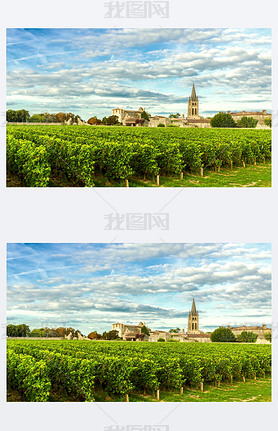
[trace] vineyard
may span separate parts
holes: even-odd
[[[183,179],[189,173],[202,178],[206,172],[220,172],[223,168],[232,171],[236,167],[247,167],[271,162],[271,130],[241,129],[149,128],[69,126],[39,126],[9,125],[7,129],[7,171],[18,178],[26,187],[46,187],[56,183],[59,178],[63,185],[94,187],[99,185],[100,180],[105,181],[105,185],[128,186],[131,180],[137,180],[142,183],[148,181],[157,186],[161,185],[160,181],[162,177]]]
[[[192,387],[197,388],[201,393],[204,389],[204,385],[214,385],[218,387],[225,382],[232,386],[238,381],[245,382],[270,376],[271,372],[271,345],[261,345],[225,343],[202,344],[198,343],[145,343],[70,341],[8,340],[7,347],[7,374],[8,386],[17,390],[25,401],[49,401],[53,393],[59,396],[66,395],[70,401],[94,401],[99,393],[105,392],[111,397],[120,396],[122,400],[127,400],[133,394],[140,394],[152,397],[152,401],[159,398],[159,390],[182,394],[184,389]]]

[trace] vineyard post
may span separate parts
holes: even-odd
[[[128,402],[129,402],[129,396],[127,393],[125,396],[125,401]]]
[[[129,183],[128,179],[125,179],[125,186],[128,187],[129,187]]]
[[[183,178],[183,172],[180,172],[180,180],[184,179]]]
[[[180,389],[180,393],[182,396],[183,392],[183,387],[181,387]]]
[[[203,177],[203,167],[201,167],[200,170],[200,176]]]
[[[156,178],[156,185],[159,186],[159,175],[157,175]]]
[[[242,377],[243,379],[244,384],[246,381],[244,374]]]
[[[200,382],[200,389],[202,393],[204,389],[203,382]]]
[[[231,374],[231,381],[230,379],[231,382],[231,386],[233,383],[233,376]]]
[[[219,174],[220,170],[220,166],[217,167],[217,171]]]
[[[245,169],[245,163],[246,162],[242,161],[243,166]]]
[[[254,375],[254,380],[256,380],[256,372]]]
[[[265,372],[263,372],[263,378],[265,378]]]
[[[230,165],[230,169],[233,170],[233,161],[231,159]]]
[[[159,400],[160,398],[160,393],[159,389],[157,389],[156,394],[156,399]]]

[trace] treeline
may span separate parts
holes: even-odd
[[[243,331],[236,337],[230,328],[220,327],[218,328],[212,332],[211,337],[210,337],[212,342],[231,342],[250,343],[254,343],[257,341],[258,335],[251,331]],[[272,337],[271,336],[271,332],[266,332],[268,333],[265,333],[264,337],[267,341],[271,342]]]
[[[211,127],[224,128],[256,128],[258,121],[258,120],[251,117],[244,116],[239,120],[236,122],[232,116],[233,115],[226,113],[220,112],[214,116],[210,121]],[[266,118],[264,121],[265,125],[269,127],[272,125],[271,118]]]
[[[74,338],[78,338],[78,334],[83,335],[80,330],[76,330],[71,327],[67,327],[49,328],[47,327],[30,330],[29,326],[25,324],[13,325],[15,324],[8,324],[7,327],[7,337],[33,337],[40,338],[44,337],[51,338],[56,338],[58,337],[63,338],[71,333]]]
[[[78,120],[83,121],[79,115],[76,115],[70,112],[68,113],[58,112],[60,113],[47,113],[35,114],[30,117],[29,111],[23,110],[8,110],[6,113],[6,118],[7,122],[11,122],[11,123],[15,122],[32,123],[65,123],[69,121],[73,124],[78,123]]]

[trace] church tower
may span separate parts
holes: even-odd
[[[200,333],[199,328],[199,315],[197,310],[196,309],[195,301],[193,297],[192,307],[190,312],[189,310],[188,323],[188,333],[191,334],[198,334]]]
[[[189,97],[188,106],[188,114],[187,118],[192,119],[199,119],[199,103],[198,96],[196,96],[196,93],[194,84],[193,82],[193,86],[191,96]]]

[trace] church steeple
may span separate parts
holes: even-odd
[[[196,334],[200,333],[199,328],[199,314],[196,308],[196,306],[194,298],[193,297],[192,307],[190,313],[189,311],[188,320],[188,333],[195,334]]]
[[[197,314],[197,312],[194,297],[193,299],[191,313],[193,314]]]
[[[194,83],[193,84],[191,96],[191,99],[194,101],[198,100],[197,99],[195,88]]]
[[[198,97],[196,94],[195,86],[193,82],[192,92],[190,98],[189,96],[188,105],[188,114],[187,118],[192,119],[199,119],[199,102]]]

